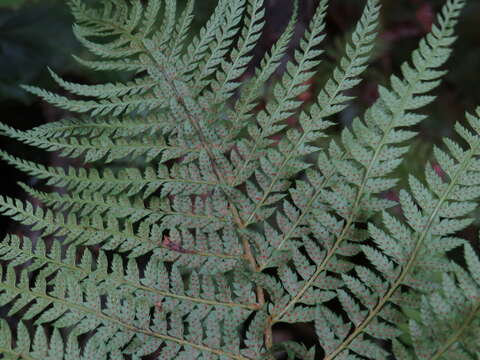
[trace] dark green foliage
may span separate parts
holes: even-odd
[[[71,64],[70,53],[78,48],[70,28],[71,18],[64,8],[56,6],[49,0],[42,3],[30,4],[19,10],[14,11],[0,8],[0,100],[10,99],[24,101],[31,99],[19,88],[20,84],[29,83],[36,81],[46,74],[46,65],[54,68],[65,67]]]

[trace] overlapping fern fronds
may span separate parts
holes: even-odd
[[[277,82],[271,76],[278,72],[293,35],[298,10],[296,5],[290,22],[249,79],[243,80],[266,21],[264,0],[219,0],[212,16],[196,36],[191,33],[194,1],[179,9],[175,0],[105,1],[92,9],[79,0],[70,0],[76,37],[97,58],[77,61],[91,69],[131,73],[130,81],[95,85],[72,84],[51,71],[53,79],[75,99],[30,86],[24,88],[68,112],[80,114],[24,132],[1,124],[0,133],[34,147],[80,160],[86,166],[62,168],[41,165],[0,151],[1,159],[44,182],[48,189],[20,185],[39,205],[0,195],[0,212],[42,234],[38,238],[10,235],[0,243],[1,276],[0,301],[11,321],[0,322],[0,352],[5,359],[225,359],[248,360],[273,359],[286,353],[289,359],[351,360],[356,359],[478,359],[478,332],[480,317],[480,262],[472,247],[457,234],[470,225],[480,192],[480,111],[468,117],[468,126],[455,125],[461,144],[445,139],[445,147],[434,150],[441,172],[428,165],[423,181],[410,176],[408,190],[400,190],[401,217],[389,211],[396,203],[381,196],[398,184],[392,174],[409,150],[408,141],[416,136],[415,126],[425,118],[419,110],[436,98],[431,93],[439,85],[455,39],[455,26],[466,0],[447,0],[433,27],[387,87],[379,87],[379,99],[335,140],[319,142],[334,123],[332,116],[344,111],[368,64],[379,29],[380,0],[368,0],[339,62],[311,105],[304,104],[301,95],[321,64],[328,0],[321,0],[297,49]],[[275,323],[313,323],[319,341],[311,349],[298,342],[280,342],[274,337]],[[454,262],[447,253],[463,246],[466,261]],[[265,86],[271,82],[273,91],[262,107]],[[286,127],[290,117],[298,118],[298,126]]]

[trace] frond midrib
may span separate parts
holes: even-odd
[[[431,227],[436,219],[441,208],[444,203],[448,198],[450,194],[463,174],[468,168],[471,161],[477,153],[480,148],[480,140],[477,140],[476,146],[470,149],[468,155],[458,168],[449,185],[444,192],[430,215],[423,231],[418,237],[418,239],[406,265],[403,268],[399,276],[391,286],[389,290],[373,309],[370,311],[369,315],[364,319],[360,325],[356,326],[355,330],[344,340],[334,352],[327,356],[324,360],[332,360],[350,344],[358,335],[364,331],[371,321],[375,319],[386,304],[392,297],[396,291],[402,284],[406,277],[414,267],[417,258],[423,245],[424,241],[429,234]]]
[[[35,292],[28,288],[28,293],[31,295],[32,299],[43,299],[50,304],[55,303],[63,305],[70,311],[74,309],[80,313],[92,315],[99,319],[115,324],[134,333],[141,333],[148,336],[157,338],[166,341],[174,342],[180,345],[191,347],[201,351],[215,354],[219,356],[224,356],[236,360],[252,360],[241,355],[229,353],[219,349],[215,349],[201,344],[197,344],[190,341],[159,333],[149,330],[140,328],[130,325],[119,319],[107,315],[100,311],[95,310],[82,305],[59,298],[53,297],[41,292]],[[14,286],[10,286],[0,281],[0,287],[15,292],[25,294],[26,289],[19,289]]]

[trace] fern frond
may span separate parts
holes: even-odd
[[[117,255],[110,261],[105,253],[101,252],[96,256],[86,248],[78,259],[78,251],[74,246],[67,247],[66,254],[62,257],[62,250],[58,242],[54,242],[49,250],[43,239],[32,240],[25,237],[21,239],[15,236],[10,236],[4,240],[0,246],[0,258],[4,261],[10,261],[10,266],[15,266],[28,264],[26,271],[30,273],[40,270],[47,277],[60,271],[69,271],[71,276],[75,277],[85,285],[98,287],[100,294],[107,294],[113,291],[123,294],[128,294],[133,289],[150,301],[150,306],[157,306],[163,302],[175,305],[175,301],[180,300],[195,304],[229,308],[240,308],[248,310],[255,310],[258,306],[247,302],[255,299],[252,291],[243,294],[232,299],[233,290],[227,284],[227,280],[218,274],[215,278],[193,272],[190,276],[190,281],[185,282],[184,288],[178,288],[178,269],[173,269],[170,276],[164,265],[156,257],[152,257],[147,264],[144,276],[140,276],[137,263],[134,258],[130,258],[126,272],[122,265],[122,259]],[[219,287],[213,297],[208,295],[209,288]],[[236,285],[249,286],[238,277]],[[111,273],[106,269],[112,268]],[[185,285],[190,283],[189,288]]]
[[[450,140],[446,142],[450,147],[455,146],[457,151],[450,157],[436,148],[437,160],[448,176],[446,182],[430,168],[426,174],[432,187],[431,191],[415,178],[411,177],[410,186],[413,196],[403,190],[400,195],[400,202],[409,227],[400,225],[384,213],[384,224],[388,230],[388,234],[379,230],[370,223],[369,232],[379,248],[362,245],[362,250],[378,272],[383,274],[383,281],[374,277],[364,277],[365,269],[356,269],[359,279],[343,275],[346,286],[353,296],[342,290],[340,300],[349,310],[357,300],[368,310],[360,310],[359,305],[355,305],[355,309],[352,314],[356,319],[351,318],[356,326],[352,333],[341,340],[334,351],[326,357],[332,359],[346,348],[355,351],[355,342],[364,341],[360,336],[364,333],[374,337],[392,339],[398,335],[395,331],[387,332],[385,328],[392,328],[388,323],[389,319],[382,316],[382,312],[389,302],[396,303],[396,298],[401,286],[407,286],[415,290],[427,292],[436,288],[430,283],[422,281],[430,273],[448,269],[444,261],[439,263],[432,261],[437,256],[441,258],[445,254],[445,250],[436,246],[436,242],[449,242],[451,235],[463,229],[472,223],[473,219],[466,217],[475,209],[469,200],[480,197],[480,190],[477,185],[465,180],[477,171],[472,164],[478,161],[480,150],[480,108],[477,112],[478,117],[468,116],[469,124],[475,132],[475,136],[457,122],[456,127],[458,133],[469,146],[466,151]],[[452,213],[452,207],[460,210]],[[453,246],[458,245],[457,241],[453,240]],[[316,321],[323,321],[321,316]],[[382,323],[380,318],[387,322]]]
[[[130,95],[119,98],[114,97],[104,100],[98,101],[74,100],[46,91],[42,89],[30,86],[23,86],[23,88],[31,93],[40,97],[46,101],[60,108],[74,112],[83,113],[88,113],[94,116],[105,116],[110,115],[117,116],[125,113],[140,112],[138,113],[147,112],[154,109],[158,109],[166,105],[166,103],[153,94],[145,95],[141,96],[137,95]],[[122,91],[123,86],[116,91]]]
[[[164,15],[162,21],[161,28],[161,32],[154,35],[157,37],[156,42],[160,50],[164,50],[166,46],[165,45],[169,43],[171,39],[171,36],[174,31],[175,26],[176,22],[177,2],[173,0],[164,0]]]
[[[88,10],[81,4],[77,2],[72,2],[73,12],[77,20],[77,24],[74,29],[77,37],[91,52],[109,61],[90,61],[78,59],[85,66],[98,70],[126,70],[138,73],[144,72],[148,66],[141,57],[146,51],[141,39],[148,37],[152,31],[156,21],[155,17],[160,9],[160,1],[150,1],[145,9],[138,1],[131,4],[120,2],[116,5],[104,4],[104,10]],[[83,96],[92,96],[102,100],[98,102],[87,100],[73,100],[33,87],[25,87],[25,89],[64,109],[76,112],[90,112],[93,116],[100,115],[140,112],[148,112],[159,107],[168,106],[168,100],[161,96],[161,84],[151,77],[143,76],[125,84],[120,83],[100,85],[81,85],[69,83],[52,73],[53,78],[63,87],[73,93]],[[167,11],[164,22],[165,30],[160,39],[156,39],[160,48],[170,40],[170,34],[168,29],[175,25],[175,1],[167,1],[165,7]],[[89,37],[108,36],[117,36],[116,40],[108,44],[88,40]]]
[[[220,30],[220,27],[225,20],[222,15],[224,14],[228,5],[228,1],[220,0],[215,8],[214,12],[210,17],[207,23],[200,31],[197,37],[195,37],[187,49],[187,54],[183,60],[185,68],[184,73],[191,75],[186,79],[190,81],[193,77],[193,74],[204,60],[208,53],[210,44],[214,41],[215,37]]]
[[[164,130],[169,125],[161,124],[164,119],[157,115],[154,115],[143,118],[134,118],[128,117],[122,118],[102,119],[82,118],[84,119],[69,118],[58,121],[45,124],[28,131],[29,137],[43,137],[47,139],[79,137],[95,138],[102,137],[113,139],[120,138],[130,138],[144,134],[152,136],[157,133]]]
[[[430,90],[439,84],[437,78],[444,73],[435,69],[447,60],[450,52],[449,47],[454,41],[453,28],[465,3],[463,0],[448,1],[438,19],[439,27],[434,26],[431,33],[421,40],[419,49],[413,52],[412,59],[415,67],[413,70],[406,62],[402,67],[405,80],[400,80],[394,75],[391,79],[393,91],[380,88],[380,99],[365,113],[365,124],[358,119],[354,120],[355,135],[348,129],[343,130],[342,139],[347,151],[343,151],[336,143],[332,142],[329,149],[330,160],[320,157],[321,162],[327,160],[326,169],[335,169],[334,173],[347,182],[323,191],[321,195],[325,204],[333,208],[340,219],[321,208],[314,212],[314,219],[311,223],[325,247],[321,262],[317,263],[315,272],[306,279],[297,294],[281,312],[273,317],[279,319],[294,310],[294,306],[311,287],[315,285],[317,279],[326,270],[342,273],[348,269],[342,264],[346,261],[336,255],[350,255],[348,249],[355,246],[356,239],[361,238],[356,234],[355,222],[365,220],[359,214],[361,209],[384,208],[389,202],[370,205],[375,194],[389,189],[396,184],[396,180],[387,177],[400,163],[399,156],[406,150],[398,145],[415,135],[415,132],[400,129],[417,123],[424,117],[408,111],[416,109],[431,101],[433,97],[419,95]]]
[[[114,140],[104,136],[93,138],[84,137],[79,139],[72,137],[67,138],[57,137],[51,139],[43,137],[38,137],[36,133],[26,132],[13,129],[3,124],[0,124],[0,130],[2,134],[21,141],[26,144],[49,151],[56,151],[65,157],[74,158],[83,156],[85,162],[93,162],[104,159],[106,163],[129,157],[135,158],[145,156],[147,163],[158,157],[162,157],[162,162],[175,158],[179,158],[192,151],[192,149],[168,145],[164,139],[158,135],[148,138],[144,135],[141,140],[131,139],[128,140],[119,138]]]
[[[162,187],[162,197],[172,194],[199,195],[214,189],[219,184],[207,176],[195,165],[173,167],[172,170],[160,165],[157,169],[147,167],[143,172],[136,168],[124,168],[117,173],[106,167],[101,173],[94,169],[76,168],[70,167],[66,169],[45,166],[14,157],[4,152],[0,152],[0,157],[20,170],[40,179],[47,179],[47,185],[65,187],[69,190],[86,191],[103,195],[118,195],[123,193],[128,197],[134,196],[141,193],[144,200]]]
[[[142,8],[135,3],[131,9],[127,1],[119,1],[115,3],[111,2],[104,2],[102,7],[98,8],[90,7],[78,0],[70,0],[69,4],[78,24],[86,24],[90,25],[90,32],[98,36],[107,36],[123,34],[125,28],[131,32],[140,24]],[[156,13],[159,9],[160,1],[151,1],[145,13],[146,23],[151,23],[145,30],[150,30],[153,25],[152,21],[156,17]],[[145,32],[147,35],[149,32]]]
[[[16,332],[17,336],[17,341],[15,341],[9,324],[4,319],[0,319],[0,352],[5,360],[25,359],[30,360],[41,360],[45,359],[60,360],[67,358],[79,359],[80,347],[76,339],[69,337],[66,347],[59,329],[55,329],[49,337],[42,326],[37,326],[33,337],[31,336],[27,326],[21,321],[18,325]]]
[[[249,148],[246,153],[241,155],[244,159],[237,168],[235,172],[236,185],[245,182],[257,168],[256,160],[258,159],[259,155],[271,142],[269,137],[275,134],[286,126],[279,123],[285,120],[293,114],[303,102],[298,100],[298,96],[306,90],[308,86],[304,84],[315,74],[314,68],[321,62],[318,58],[323,51],[316,49],[325,37],[322,33],[325,26],[324,20],[326,15],[327,5],[327,0],[321,2],[300,45],[300,50],[296,52],[295,57],[296,64],[292,62],[287,64],[287,69],[280,82],[275,85],[274,92],[274,97],[257,116],[258,126],[249,126],[249,133],[253,140],[249,145]]]
[[[67,216],[54,212],[50,209],[43,209],[39,207],[34,207],[31,203],[5,197],[0,197],[0,212],[11,217],[15,221],[30,227],[34,231],[42,231],[43,236],[53,235],[65,239],[66,244],[72,243],[78,246],[84,246],[102,244],[104,249],[126,252],[133,251],[138,256],[156,249],[157,256],[163,256],[167,260],[175,260],[180,264],[188,264],[191,268],[203,267],[205,271],[220,271],[225,272],[236,266],[241,257],[241,247],[236,235],[229,227],[224,227],[223,240],[229,240],[228,244],[218,247],[222,242],[222,237],[215,233],[207,233],[197,230],[196,239],[186,230],[179,232],[174,227],[183,221],[187,221],[194,227],[201,227],[210,224],[211,219],[196,221],[185,216],[179,218],[179,214],[173,214],[171,219],[170,237],[174,244],[164,241],[162,232],[166,229],[145,220],[138,224],[138,228],[134,229],[132,222],[120,223],[115,217],[111,216],[106,219],[86,216],[82,218],[77,218],[74,213]],[[165,226],[169,229],[167,220]]]
[[[121,37],[115,41],[105,44],[88,40],[88,37],[97,36],[97,32],[90,29],[92,28],[86,28],[76,23],[73,28],[74,34],[81,44],[93,54],[99,57],[113,60],[117,59],[128,58],[137,54],[140,53],[141,49],[137,47],[129,46],[129,38]],[[128,34],[128,28],[123,30]]]
[[[105,306],[101,304],[100,296],[94,287],[84,286],[63,272],[58,273],[53,284],[40,273],[34,286],[30,287],[24,276],[17,282],[12,268],[8,267],[5,282],[0,283],[0,289],[3,295],[1,304],[19,304],[18,310],[30,304],[24,319],[29,319],[38,316],[37,324],[53,321],[56,328],[64,328],[75,325],[74,332],[77,336],[96,329],[95,335],[89,340],[97,346],[97,357],[106,358],[110,352],[117,356],[118,350],[130,343],[129,352],[134,356],[145,356],[161,348],[163,344],[175,345],[177,351],[195,357],[202,353],[208,353],[232,359],[248,359],[243,356],[219,348],[221,339],[232,339],[230,329],[224,331],[224,336],[211,338],[209,332],[217,334],[221,329],[219,324],[224,321],[224,317],[230,316],[233,323],[242,321],[249,312],[244,310],[232,310],[224,313],[210,312],[209,317],[211,321],[207,328],[207,334],[200,336],[183,338],[179,330],[183,329],[182,318],[179,314],[166,317],[165,313],[170,313],[173,309],[167,307],[154,310],[154,317],[150,319],[150,308],[146,302],[129,296],[123,297],[113,293],[106,296]],[[194,329],[197,326],[201,312],[193,311],[188,321]],[[103,341],[104,345],[100,347],[99,340]],[[52,289],[46,288],[48,282]]]
[[[233,51],[231,57],[231,62],[222,62],[222,68],[216,77],[215,83],[211,86],[214,94],[214,103],[223,103],[229,99],[235,89],[240,86],[240,82],[235,82],[245,71],[252,58],[251,53],[259,38],[264,25],[263,17],[265,12],[263,8],[263,0],[254,0],[253,4],[249,1],[247,5],[247,11],[249,14],[247,27],[243,27],[244,30],[237,46]]]
[[[125,59],[104,61],[94,60],[88,60],[80,58],[77,56],[73,55],[73,58],[80,64],[84,66],[93,70],[102,71],[127,71],[136,73],[140,73],[146,70],[145,65],[141,61],[128,59],[126,61]]]
[[[186,39],[192,23],[194,17],[193,12],[194,10],[195,0],[188,0],[180,19],[177,24],[174,35],[171,41],[171,45],[169,47],[170,51],[169,60],[178,59],[182,53],[184,48]]]
[[[423,297],[422,302],[420,319],[410,321],[409,328],[414,352],[398,341],[394,345],[394,349],[400,358],[440,360],[438,359],[464,359],[472,360],[477,359],[480,348],[478,342],[478,332],[480,325],[480,282],[478,278],[480,271],[480,263],[471,245],[465,245],[465,252],[469,273],[456,264],[455,269],[456,276],[451,276],[444,273],[441,286],[441,291]]]
[[[298,3],[294,1],[294,10],[290,20],[282,34],[262,60],[260,66],[256,71],[254,77],[246,83],[243,87],[238,100],[235,104],[235,110],[230,115],[233,128],[230,138],[234,138],[240,130],[249,124],[244,119],[248,119],[248,115],[254,108],[257,104],[260,95],[265,84],[278,68],[281,60],[285,55],[289,43],[293,36],[295,25],[298,15]]]
[[[178,288],[178,269],[172,270],[170,275],[162,262],[155,257],[151,258],[147,264],[145,274],[141,277],[135,258],[130,258],[126,273],[123,267],[121,258],[116,254],[111,262],[103,251],[96,256],[86,248],[79,258],[76,246],[68,246],[66,252],[62,257],[62,249],[58,242],[54,242],[50,250],[43,239],[32,240],[25,237],[21,239],[15,236],[9,236],[0,244],[0,258],[4,261],[9,261],[10,266],[29,265],[25,270],[31,273],[39,270],[48,277],[60,271],[69,271],[70,275],[90,286],[98,287],[100,294],[107,294],[115,291],[121,294],[128,294],[133,289],[149,300],[151,306],[157,306],[162,302],[173,302],[181,300],[194,304],[199,304],[229,308],[240,308],[248,310],[255,310],[258,306],[247,301],[254,301],[254,294],[251,288],[249,293],[244,291],[240,296],[236,296],[232,299],[233,290],[227,284],[227,280],[220,275],[213,278],[207,275],[200,275],[196,272],[190,273],[190,280],[184,283],[184,288]],[[213,297],[208,295],[209,288],[218,286],[218,290]],[[236,285],[249,286],[241,278],[237,278]],[[111,273],[106,269],[112,268]],[[200,294],[194,294],[200,290]],[[189,288],[185,285],[190,283]]]
[[[215,76],[217,72],[218,68],[222,63],[224,58],[231,50],[234,39],[240,28],[239,24],[243,17],[243,13],[245,9],[246,0],[236,0],[234,1],[230,1],[226,9],[224,22],[221,27],[219,27],[216,34],[216,38],[210,46],[210,53],[207,57],[200,65],[198,71],[194,73],[194,81],[192,85],[195,90],[194,94],[200,94],[203,89],[210,83],[209,76]],[[235,54],[232,54],[234,68],[236,65]],[[223,74],[227,69],[220,68],[219,74]],[[257,28],[255,32],[260,31]]]
[[[64,194],[40,192],[24,184],[20,184],[23,189],[32,196],[42,201],[42,203],[58,212],[67,212],[82,217],[105,216],[112,216],[119,219],[126,218],[133,223],[142,220],[148,221],[153,224],[165,217],[171,217],[171,220],[163,219],[165,228],[176,227],[173,225],[183,222],[190,228],[194,225],[201,227],[204,226],[215,226],[211,223],[215,222],[217,227],[221,228],[220,224],[226,222],[222,219],[215,218],[213,215],[200,214],[202,210],[196,209],[193,213],[187,212],[175,211],[171,209],[168,203],[164,203],[147,206],[146,207],[142,198],[124,199],[118,199],[114,197],[106,197],[93,193],[84,192],[82,193],[76,193],[72,196],[68,196]]]
[[[217,200],[214,196],[204,200],[198,197],[193,201],[188,197],[175,196],[173,200],[156,201],[152,199],[147,206],[142,198],[120,199],[113,197],[106,197],[96,193],[84,192],[75,192],[73,196],[55,193],[44,193],[33,189],[25,185],[21,184],[24,190],[57,212],[61,211],[76,215],[80,218],[93,218],[99,216],[113,217],[119,219],[126,219],[133,223],[141,220],[154,224],[161,220],[162,226],[165,230],[181,226],[186,229],[200,229],[208,233],[220,230],[233,219],[227,214],[219,218],[213,204]]]
[[[79,0],[70,0],[78,40],[98,59],[78,61],[91,69],[129,72],[125,81],[91,85],[71,83],[50,70],[54,81],[78,100],[33,87],[26,89],[62,109],[87,115],[22,131],[0,124],[0,133],[28,145],[82,161],[82,168],[54,168],[0,153],[3,160],[54,188],[47,190],[19,184],[36,202],[0,196],[0,213],[36,232],[36,238],[9,236],[0,242],[0,303],[11,323],[0,322],[0,351],[5,358],[76,360],[88,359],[271,360],[281,357],[310,360],[323,355],[324,360],[387,359],[394,355],[400,359],[475,359],[478,354],[480,263],[472,248],[456,234],[471,225],[480,195],[480,111],[467,117],[468,126],[454,125],[461,144],[445,138],[443,148],[435,147],[436,169],[427,165],[424,180],[409,176],[409,190],[400,191],[401,219],[386,211],[396,203],[378,196],[398,183],[392,175],[409,149],[407,142],[417,134],[410,129],[425,118],[416,112],[435,98],[426,94],[438,86],[454,40],[454,27],[466,0],[448,0],[430,33],[423,38],[399,76],[390,77],[390,89],[379,87],[380,98],[363,115],[342,131],[339,139],[324,146],[318,141],[332,124],[328,118],[344,110],[369,61],[379,22],[379,0],[368,0],[341,58],[312,105],[304,109],[303,95],[321,60],[328,0],[321,0],[296,52],[263,108],[257,112],[265,87],[279,68],[294,33],[298,12],[296,1],[290,21],[251,79],[242,83],[265,23],[265,0],[221,0],[197,36],[191,34],[195,0],[189,0],[181,13],[177,0],[104,0],[92,7]],[[293,341],[279,342],[274,325],[278,323],[313,323],[319,343],[311,348]],[[450,251],[465,247],[465,262],[449,260]],[[298,126],[286,130],[289,117],[298,116]]]
[[[255,214],[269,199],[276,183],[308,167],[297,159],[319,150],[315,147],[306,144],[324,136],[322,131],[327,125],[323,118],[344,108],[343,103],[347,98],[341,93],[359,82],[359,77],[364,68],[375,37],[372,33],[377,25],[379,10],[378,3],[374,1],[369,1],[352,37],[353,48],[348,44],[346,50],[347,54],[338,68],[334,70],[334,78],[329,80],[325,88],[321,90],[318,101],[311,110],[310,114],[304,113],[300,115],[303,132],[299,133],[292,129],[287,134],[287,138],[282,141],[280,148],[283,153],[279,153],[274,150],[270,150],[269,161],[265,159],[261,167],[269,169],[264,176],[269,176],[271,172],[270,185],[267,187],[247,221],[247,224],[252,221]],[[273,248],[267,249],[266,260],[261,262],[261,269],[271,266],[269,257],[283,248],[297,230],[298,226],[303,225],[310,215],[310,210],[318,201],[321,194],[325,194],[325,186],[328,182],[327,168],[321,167],[325,175],[324,179],[312,172],[307,172],[308,176],[314,186],[304,182],[302,191],[300,196],[295,197],[292,189],[291,193],[296,205],[301,212],[296,211],[290,202],[284,202],[284,215],[278,213],[277,221],[285,235],[269,236],[267,243],[271,243]],[[308,198],[304,197],[305,192],[312,195]],[[295,162],[295,166],[291,163]]]
[[[120,83],[122,82],[97,85],[84,85],[66,81],[50,69],[48,69],[53,79],[63,88],[73,94],[88,97],[93,97],[98,99],[117,98],[129,95],[143,95],[153,88],[157,84],[150,79],[141,78],[132,80],[132,81],[125,83]]]

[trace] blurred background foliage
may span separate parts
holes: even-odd
[[[20,88],[19,84],[31,84],[61,92],[48,76],[47,65],[68,80],[91,84],[118,77],[118,74],[108,74],[87,72],[73,61],[71,54],[87,56],[73,37],[71,16],[65,0],[0,0],[0,110],[2,121],[12,126],[23,129],[30,128],[46,122],[58,120],[64,113],[30,96]],[[421,177],[426,163],[431,159],[432,144],[439,144],[441,137],[451,135],[454,122],[463,119],[465,110],[471,110],[480,104],[480,32],[477,25],[480,15],[480,0],[470,0],[458,28],[459,40],[456,45],[454,54],[448,65],[449,73],[441,88],[435,92],[439,98],[424,111],[430,116],[420,126],[420,134],[404,164],[398,171],[402,179],[406,179],[409,172]],[[338,116],[338,125],[331,134],[335,138],[343,126],[348,125],[354,117],[362,113],[377,97],[377,84],[386,84],[390,73],[398,73],[400,64],[410,56],[410,52],[417,46],[419,38],[429,30],[436,13],[445,0],[381,0],[383,7],[379,40],[372,65],[366,74],[364,82],[351,93],[357,97],[350,107]],[[313,101],[318,90],[325,81],[337,59],[341,56],[344,42],[361,12],[365,1],[353,0],[331,0],[327,22],[328,37],[324,45],[326,52],[318,76],[310,80],[311,88],[302,96],[305,101]],[[291,13],[292,0],[265,0],[267,24],[255,54],[255,60],[250,70],[250,75],[259,60],[281,33]],[[42,153],[1,138],[2,148],[24,158],[40,160],[49,165],[65,166],[65,161],[51,154]],[[4,176],[2,194],[23,197],[16,182],[20,180],[32,183],[35,179],[28,179],[5,164],[0,164],[0,170]],[[296,38],[292,43],[292,49],[298,43],[317,5],[318,0],[299,0],[301,10],[297,27]],[[196,31],[204,24],[217,0],[198,0],[194,25]],[[16,230],[15,226],[1,216],[1,232]],[[472,227],[470,238],[474,241],[476,229]],[[385,195],[396,198],[396,191]],[[181,7],[186,0],[178,0]],[[293,118],[290,125],[295,126],[296,122]],[[285,61],[292,57],[292,50]]]

